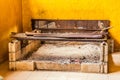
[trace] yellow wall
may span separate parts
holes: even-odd
[[[111,21],[111,26],[113,26],[113,27],[110,31],[111,34],[114,39],[120,44],[120,19],[119,21],[120,15],[120,0],[23,0],[23,27],[24,31],[29,30],[30,30],[30,20],[31,18],[40,19],[79,19],[95,20],[95,19],[99,20],[103,19],[102,20],[106,19]]]
[[[22,10],[21,4],[21,0],[0,0],[0,62],[4,60],[4,59],[8,57],[8,42],[10,38],[9,39],[11,32],[21,32],[22,30],[22,21],[21,8]]]

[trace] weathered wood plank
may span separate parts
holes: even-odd
[[[9,53],[9,61],[16,61],[22,58],[21,51],[20,49],[19,51],[11,53]]]
[[[100,71],[100,65],[102,64],[98,63],[81,63],[81,71],[84,72],[99,73]]]
[[[61,64],[56,62],[46,61],[35,61],[36,69],[41,70],[54,70],[67,71],[80,71],[80,67],[81,69],[80,64]]]
[[[10,53],[19,51],[21,48],[21,42],[17,40],[12,40],[12,42],[9,42],[8,47],[8,49]]]
[[[100,39],[74,39],[62,38],[48,37],[37,37],[31,36],[27,36],[23,33],[18,33],[20,34],[17,34],[10,37],[22,40],[35,40],[48,41],[78,41],[89,42],[87,41],[92,42],[101,42],[106,41],[108,40],[104,38]]]
[[[107,42],[104,46],[104,62],[108,62],[108,45]]]
[[[107,40],[108,46],[108,51],[109,53],[113,53],[114,51],[114,40],[113,39],[109,39]]]
[[[101,46],[101,51],[100,58],[100,62],[103,62],[104,60],[104,42],[102,42],[100,46]]]
[[[94,33],[67,33],[65,34],[66,33],[62,34],[58,33],[60,34],[53,33],[49,34],[51,33],[47,34],[49,33],[39,33],[29,32],[24,33],[28,36],[41,37],[50,37],[63,38],[70,38],[77,39],[75,38],[79,39],[83,38],[90,39],[98,39],[103,38],[103,35],[99,33],[100,34],[94,34],[96,33],[92,34]]]
[[[26,70],[33,71],[34,69],[34,62],[32,61],[25,60],[23,61],[17,61],[16,64],[16,70]]]
[[[103,66],[104,68],[104,73],[108,73],[108,63],[106,61]]]
[[[16,62],[9,62],[9,69],[12,70],[16,70]]]

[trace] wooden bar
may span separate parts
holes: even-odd
[[[9,69],[14,71],[15,69],[16,71],[16,63],[14,62],[9,62]]]
[[[21,49],[21,54],[23,59],[28,53],[26,51],[26,47],[24,47]]]
[[[8,47],[9,52],[12,53],[19,51],[21,48],[21,42],[17,40],[11,40],[13,41],[9,42]]]
[[[84,72],[99,73],[100,73],[100,65],[102,64],[98,63],[81,63],[81,71]]]
[[[100,42],[107,41],[107,39],[102,38],[104,39],[71,39],[63,38],[49,37],[37,37],[31,36],[27,36],[23,33],[18,33],[20,34],[17,34],[10,37],[22,40],[35,40],[48,41],[77,41],[90,42]]]
[[[104,62],[108,62],[108,45],[109,44],[105,43],[104,48]]]
[[[18,51],[13,53],[9,53],[9,61],[16,61],[22,58],[21,50]]]
[[[111,53],[115,52],[114,51],[114,41],[115,40],[111,39]]]
[[[105,27],[109,27],[110,25],[110,21],[108,20],[75,20],[71,19],[67,20],[60,19],[62,20],[58,19],[60,20],[56,19],[32,19],[32,23],[35,23],[38,22],[42,24],[43,25],[47,24],[51,22],[55,22],[58,28],[59,25],[60,28],[64,28],[62,27],[67,28],[80,27],[84,27],[86,29],[99,29],[98,24],[98,22],[102,22],[103,23]],[[34,24],[33,24],[33,26],[37,26]],[[41,22],[41,21],[42,21],[43,22]],[[40,24],[40,26],[41,26],[41,25]],[[71,27],[68,27],[69,26]]]
[[[106,73],[107,75],[108,71],[108,63],[106,61],[103,66],[104,68],[104,73]]]
[[[104,42],[102,42],[100,46],[101,46],[101,51],[100,58],[100,62],[103,62],[104,60]]]
[[[25,60],[23,61],[17,61],[16,64],[16,70],[22,70],[33,71],[34,69],[34,62],[32,61]]]
[[[23,58],[27,55],[29,54],[27,53],[30,53],[36,50],[37,50],[37,49],[40,45],[40,41],[38,40],[32,40],[29,44],[21,49],[21,54]]]
[[[108,46],[108,51],[109,53],[113,53],[114,51],[114,40],[113,39],[109,39],[107,40]]]
[[[100,62],[101,66],[100,64],[100,73],[104,73],[104,69],[103,62]]]
[[[81,67],[80,68],[80,64],[61,64],[56,62],[48,61],[35,61],[36,69],[39,70],[50,70],[63,71],[80,71]]]
[[[79,29],[75,28],[77,29],[73,28],[36,28],[39,30],[73,30],[77,31],[75,30],[82,31],[100,31],[100,29],[93,29],[95,30],[91,29],[81,29],[77,28]]]
[[[60,33],[56,34],[58,33],[37,33],[31,32],[27,32],[24,34],[28,36],[41,37],[49,37],[62,38],[67,38],[80,39],[85,39],[83,38],[88,39],[99,39],[103,38],[103,35],[101,34],[85,33],[84,34],[82,33],[65,33],[67,34],[63,33],[65,34]]]

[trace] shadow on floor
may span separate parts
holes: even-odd
[[[120,71],[120,52],[117,52],[109,54],[109,68],[108,66],[109,70],[109,73],[117,72]]]

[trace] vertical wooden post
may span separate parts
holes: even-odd
[[[103,67],[104,65],[104,73],[108,73],[108,62],[104,62]]]
[[[99,72],[103,73],[107,73],[108,71],[108,43],[104,42],[102,42],[101,45],[101,49],[102,51],[100,55],[101,68],[101,71]],[[105,62],[105,66],[104,64]]]
[[[104,45],[104,62],[108,62],[108,44],[106,42]]]
[[[19,51],[21,48],[21,42],[17,40],[11,40],[13,41],[9,42],[8,47],[9,53],[13,53]]]
[[[9,50],[9,61],[15,61],[21,58],[20,56],[21,54],[21,42],[17,40],[11,40],[13,41],[9,42],[8,46]]]
[[[104,65],[103,63],[104,69],[104,73],[108,73],[108,44],[106,42],[104,45]]]
[[[16,71],[16,62],[9,62],[9,69],[14,71],[15,69]]]
[[[104,58],[103,59],[104,53],[104,43],[103,41],[100,45],[101,47],[101,51],[100,58],[100,62],[103,62]]]

